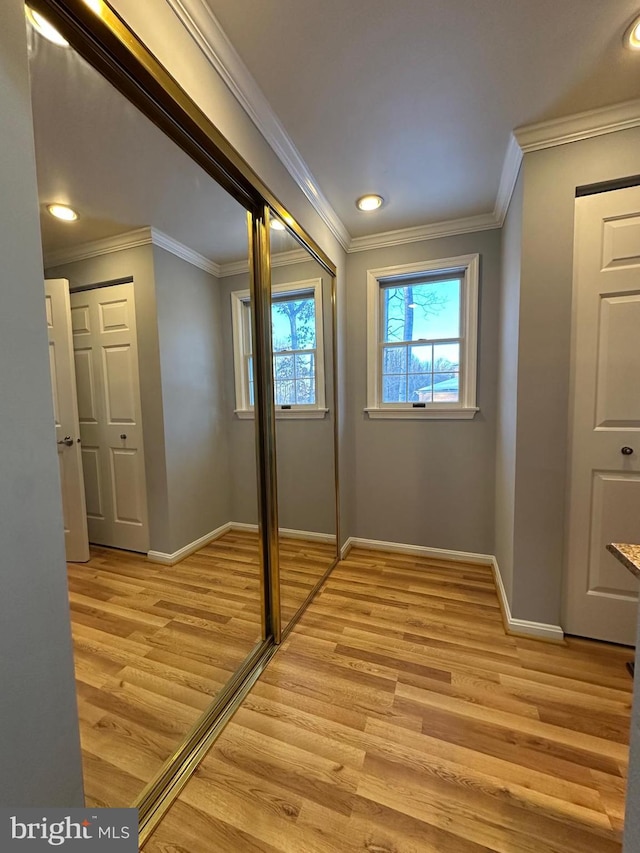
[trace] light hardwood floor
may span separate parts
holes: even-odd
[[[562,646],[505,635],[490,569],[469,565],[449,565],[418,558],[353,550],[334,572],[144,848],[146,853],[364,853],[616,853],[620,851],[632,682],[623,666],[633,653],[622,648],[575,639]]]
[[[141,555],[92,546],[90,563],[68,565],[69,589],[86,801],[87,805],[102,807],[131,804],[261,638],[258,547],[256,533],[231,531],[172,568],[150,563]],[[290,539],[282,541],[282,570],[285,618],[290,618],[331,562],[331,546]]]

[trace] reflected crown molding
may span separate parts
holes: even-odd
[[[203,0],[165,0],[169,5],[192,38],[271,147],[318,214],[345,250],[349,247],[351,237],[344,224],[320,189],[316,180],[257,83],[235,49],[213,13]]]
[[[296,249],[289,251],[271,255],[271,267],[285,266],[308,261],[311,259],[309,253],[303,249]],[[239,261],[227,263],[220,266],[219,277],[226,277],[249,272],[248,260],[244,259]]]
[[[45,268],[51,268],[67,264],[98,257],[119,251],[136,248],[147,245],[154,245],[161,248],[212,275],[220,278],[221,272],[221,266],[195,251],[189,248],[155,228],[145,227],[103,239],[87,242],[71,248],[58,250],[47,253],[44,258]]]
[[[248,272],[248,260],[244,259],[223,264],[218,264],[153,227],[144,227],[107,238],[84,243],[71,248],[48,252],[44,258],[44,267],[50,269],[67,264],[98,257],[115,252],[149,245],[153,245],[163,249],[217,278],[225,277]],[[271,255],[271,266],[275,267],[291,265],[308,261],[311,256],[301,248]]]

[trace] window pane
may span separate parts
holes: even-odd
[[[243,341],[246,354],[252,354],[252,341],[251,318],[251,313],[250,302],[248,301],[242,303]]]
[[[383,374],[404,374],[407,370],[407,347],[385,347],[383,353]]]
[[[459,370],[460,350],[460,344],[434,345],[434,356],[433,371]]]
[[[406,374],[400,375],[383,376],[383,402],[388,403],[392,403],[407,402],[406,397]]]
[[[408,376],[409,402],[431,402],[431,373],[426,374],[412,374]]]
[[[309,379],[303,379],[296,382],[296,398],[295,402],[299,405],[311,405],[315,403],[315,387],[313,381]]]
[[[433,402],[457,402],[459,398],[459,374],[455,372],[447,373],[435,373],[433,376]]]
[[[295,404],[295,380],[275,380],[275,401],[276,405],[290,405]]]
[[[406,285],[399,287],[382,287],[383,309],[383,342],[404,341],[438,338],[454,338],[460,336],[460,304],[461,280],[431,281]]]
[[[433,401],[431,384],[431,375],[429,375],[424,377],[426,383],[415,390],[415,394],[417,398],[411,402],[430,403]]]
[[[254,377],[253,358],[251,355],[247,360],[248,383],[249,397],[249,405],[254,406]]]
[[[275,355],[273,360],[274,362],[274,377],[276,381],[295,378],[295,363],[293,355]]]
[[[421,373],[430,372],[432,368],[433,347],[430,345],[425,346],[414,346],[410,348],[410,355],[408,373]]]
[[[273,301],[272,306],[272,335],[274,352],[289,350],[316,349],[315,300],[312,296],[299,298]]]
[[[295,354],[295,370],[296,378],[307,378],[314,377],[315,373],[315,354],[311,353],[307,354]]]

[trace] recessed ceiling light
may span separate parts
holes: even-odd
[[[285,226],[280,220],[276,219],[270,219],[270,225],[271,229],[278,231],[285,231]]]
[[[640,50],[640,16],[635,18],[635,19],[625,32],[624,38],[623,40],[626,47],[632,50]]]
[[[26,16],[31,25],[38,33],[51,42],[59,46],[68,47],[69,43],[47,19],[38,12],[25,5]]]
[[[356,201],[356,205],[359,210],[366,211],[372,211],[381,207],[383,203],[383,199],[380,195],[374,194],[369,194],[361,197]]]
[[[58,219],[69,222],[75,221],[79,218],[78,213],[67,205],[57,204],[46,205],[48,212],[53,216]]]

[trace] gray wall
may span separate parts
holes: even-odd
[[[153,246],[155,273],[166,459],[169,529],[170,534],[168,552],[172,553],[216,529],[231,519],[230,471],[226,413],[229,404],[234,405],[225,395],[221,305],[218,282],[213,276],[162,249]]]
[[[511,610],[516,618],[560,625],[565,529],[570,342],[575,189],[579,186],[640,173],[640,128],[636,128],[524,155],[524,177],[518,371],[513,597]]]
[[[326,406],[329,411],[324,419],[276,420],[276,450],[277,454],[279,527],[336,535],[336,521],[334,447],[333,362],[332,339],[331,278],[314,260],[302,263],[272,268],[272,281],[274,285],[321,278],[323,294],[323,314]]]
[[[68,277],[71,288],[132,276],[134,281],[141,401],[142,411],[150,536],[150,550],[172,553],[171,548],[164,428],[164,417],[160,366],[153,246],[148,245],[109,253],[98,257],[46,269],[47,277]]]
[[[0,36],[0,112],[3,116],[0,161],[0,254],[2,261],[0,329],[0,540],[2,544],[2,594],[0,598],[0,718],[0,806],[82,806],[83,794],[68,603],[59,475],[53,423],[53,408],[49,371],[34,156],[29,95],[23,0],[4,0]]]
[[[346,443],[352,454],[351,483],[352,536],[479,553],[493,553],[497,347],[500,274],[500,231],[494,230],[351,254],[348,258],[347,314],[348,412],[352,434]],[[365,412],[367,380],[366,349],[366,270],[401,264],[479,252],[481,256],[478,380],[478,413],[472,421],[370,420]]]
[[[514,513],[516,466],[517,386],[521,247],[522,239],[522,216],[523,176],[521,171],[512,197],[502,233],[502,284],[500,297],[499,334],[498,396],[496,426],[496,479],[494,551],[510,605],[512,601],[514,530]]]

